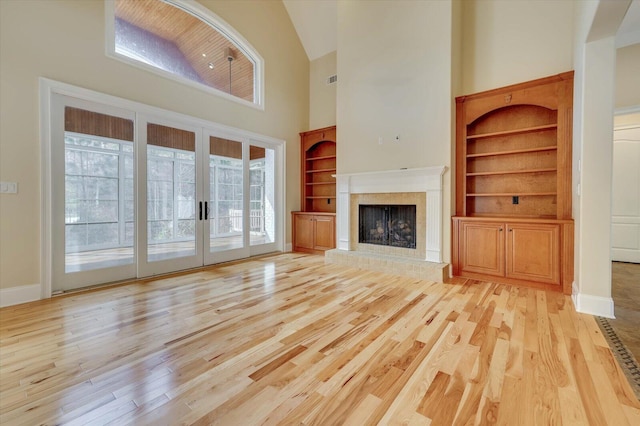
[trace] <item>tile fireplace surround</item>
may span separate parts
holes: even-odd
[[[449,265],[442,263],[442,176],[445,170],[444,166],[336,175],[337,193],[337,249],[325,252],[325,261],[329,263],[344,264],[379,271],[407,275],[413,277],[441,281],[449,277]],[[358,204],[405,204],[416,205],[417,224],[416,249],[364,244],[358,243]]]

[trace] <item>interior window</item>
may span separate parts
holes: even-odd
[[[113,29],[112,52],[116,57],[125,58],[130,63],[147,68],[152,67],[166,76],[183,81],[194,82],[228,95],[256,104],[261,105],[258,92],[261,65],[259,57],[248,44],[235,31],[206,9],[195,3],[188,3],[181,0],[115,0],[113,4]]]

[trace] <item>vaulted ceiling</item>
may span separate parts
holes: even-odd
[[[314,60],[337,49],[337,0],[310,0],[306,1],[296,0],[282,0],[308,56],[309,60]],[[625,16],[616,38],[617,46],[620,47],[640,43],[640,0],[633,0]]]
[[[337,49],[337,0],[311,0],[307,1],[295,0],[283,0],[283,3],[288,13],[310,61],[312,61]]]

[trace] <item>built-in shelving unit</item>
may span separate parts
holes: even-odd
[[[560,263],[559,259],[567,260],[572,266],[573,247],[568,241],[573,239],[571,213],[571,137],[573,72],[457,98],[456,175],[456,214],[454,221],[453,274],[482,279],[499,276],[506,282],[521,284],[526,283],[561,284],[566,292],[573,275],[572,269]],[[485,254],[476,256],[477,247],[484,247]],[[492,257],[485,252],[487,247],[496,251]],[[543,272],[540,268],[553,268]]]
[[[322,253],[326,250],[335,248],[336,181],[334,176],[336,172],[336,126],[324,128],[301,133],[301,189],[302,207],[301,212],[292,212],[292,230],[293,250],[314,253]]]
[[[302,211],[310,212],[336,213],[336,183],[334,175],[336,174],[336,133],[335,126],[301,133],[301,140],[302,194],[303,200]]]

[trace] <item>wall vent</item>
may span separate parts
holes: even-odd
[[[335,84],[337,81],[337,73],[336,75],[332,75],[327,78],[326,83],[328,85]]]

